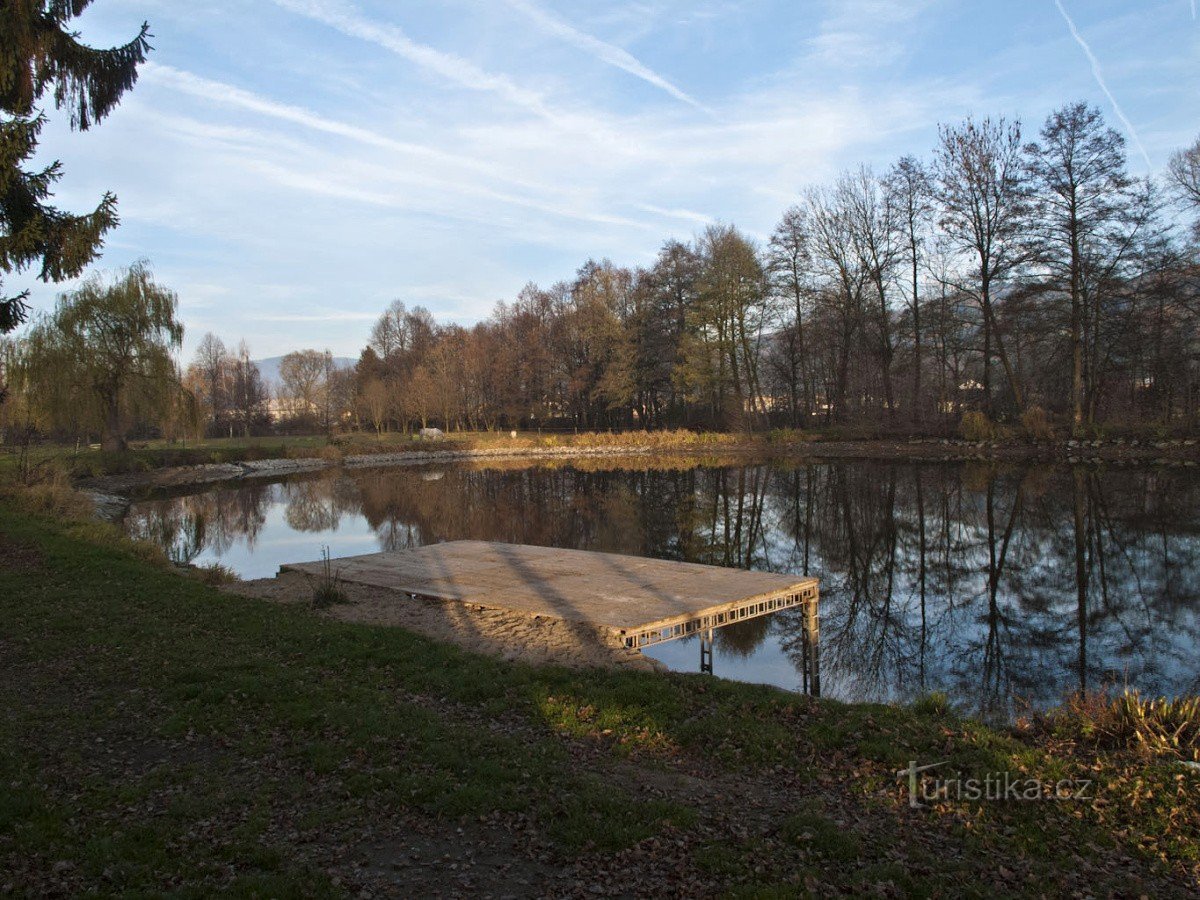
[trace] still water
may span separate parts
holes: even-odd
[[[222,563],[247,579],[274,575],[281,563],[316,559],[327,545],[333,558],[457,539],[475,539],[595,550],[818,576],[821,580],[821,674],[823,695],[849,700],[905,701],[939,689],[963,712],[997,720],[1054,704],[1079,687],[1130,686],[1157,696],[1200,692],[1200,481],[1193,471],[1148,469],[1101,472],[1085,469],[862,462],[810,464],[784,462],[718,467],[633,462],[627,467],[420,467],[323,473],[137,501],[125,517],[129,533],[159,541],[179,562]],[[800,684],[801,624],[798,609],[718,629],[713,667],[720,676],[796,689]],[[696,637],[650,648],[649,652],[675,670],[696,671],[700,661]]]

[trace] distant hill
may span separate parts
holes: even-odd
[[[279,369],[283,356],[254,360],[259,369],[263,378],[271,387],[277,387],[280,383]],[[334,356],[333,361],[336,367],[353,367],[357,361],[352,358]]]

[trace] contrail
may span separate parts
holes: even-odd
[[[1074,22],[1062,4],[1061,0],[1055,0],[1055,4],[1068,26],[1072,35],[1089,60],[1095,80],[1111,104],[1115,113],[1134,143],[1145,162],[1148,170],[1153,170],[1153,166],[1147,153],[1134,127],[1122,110],[1116,99],[1105,82],[1099,62],[1087,43],[1078,31]],[[1195,0],[1192,0],[1193,10],[1195,7]]]
[[[227,83],[213,80],[151,60],[144,64],[143,71],[155,80],[177,90],[230,107],[234,107],[391,151],[459,165],[483,171],[494,177],[496,174],[489,165],[472,158],[409,142],[396,140],[361,127],[325,117],[305,108],[277,102]]]
[[[504,75],[486,71],[468,60],[412,40],[398,27],[373,21],[360,14],[353,4],[342,0],[273,0],[279,7],[330,27],[346,35],[370,42],[453,84],[468,90],[491,93],[514,105],[542,118],[558,129],[587,134],[596,141],[619,147],[623,140],[606,121],[580,111],[567,111],[556,108],[549,103],[541,92],[523,87]]]
[[[396,140],[368,129],[323,116],[307,108],[281,103],[227,83],[213,80],[164,64],[147,61],[142,69],[147,77],[169,88],[228,107],[239,109],[386,150],[458,166],[483,173],[489,177],[489,184],[498,179],[520,188],[537,193],[551,191],[543,185],[510,176],[486,162],[419,144]],[[647,229],[647,224],[620,216],[574,208],[550,197],[529,196],[475,184],[456,176],[450,183],[453,189],[495,200],[499,202],[593,223]],[[387,205],[387,199],[382,194],[339,189],[326,179],[318,183],[304,175],[264,163],[258,166],[280,181],[291,186]]]
[[[371,42],[450,82],[471,90],[495,93],[507,101],[548,119],[556,116],[546,105],[541,95],[517,85],[504,76],[484,71],[469,61],[454,55],[440,51],[411,39],[398,27],[375,23],[360,14],[352,5],[331,0],[273,0],[281,8],[329,26],[347,35]]]
[[[583,50],[603,62],[626,72],[662,90],[674,98],[712,115],[711,111],[688,94],[648,67],[627,51],[622,48],[599,39],[578,29],[562,19],[545,10],[529,0],[505,0],[508,6],[528,17],[542,30]]]

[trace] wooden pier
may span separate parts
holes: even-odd
[[[707,640],[711,654],[711,629],[797,606],[804,607],[805,650],[812,655],[812,677],[816,678],[815,656],[819,638],[818,579],[596,552],[474,541],[455,541],[400,551],[383,552],[334,560],[332,566],[343,581],[403,592],[415,597],[426,597],[567,620],[609,629],[629,648],[639,648],[696,634]],[[324,567],[322,561],[286,565],[280,568],[319,577]],[[810,667],[805,664],[805,689],[809,689]]]

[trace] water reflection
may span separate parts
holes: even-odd
[[[969,711],[990,718],[1010,716],[1025,703],[1045,707],[1075,689],[1120,682],[1168,695],[1200,690],[1196,659],[1200,628],[1197,574],[1200,479],[1190,472],[1150,470],[1105,473],[1083,470],[851,462],[807,466],[779,464],[711,468],[579,470],[575,468],[378,470],[309,476],[134,503],[126,522],[131,532],[157,540],[179,561],[221,561],[248,577],[271,575],[282,562],[316,558],[323,544],[337,556],[465,538],[579,548],[820,576],[821,580],[821,671],[825,695],[851,699],[906,700],[931,690],[945,690]],[[720,629],[714,637],[717,674],[799,688],[803,648],[801,612],[794,610]],[[651,653],[682,669],[695,670],[699,653],[694,639],[656,647]]]

